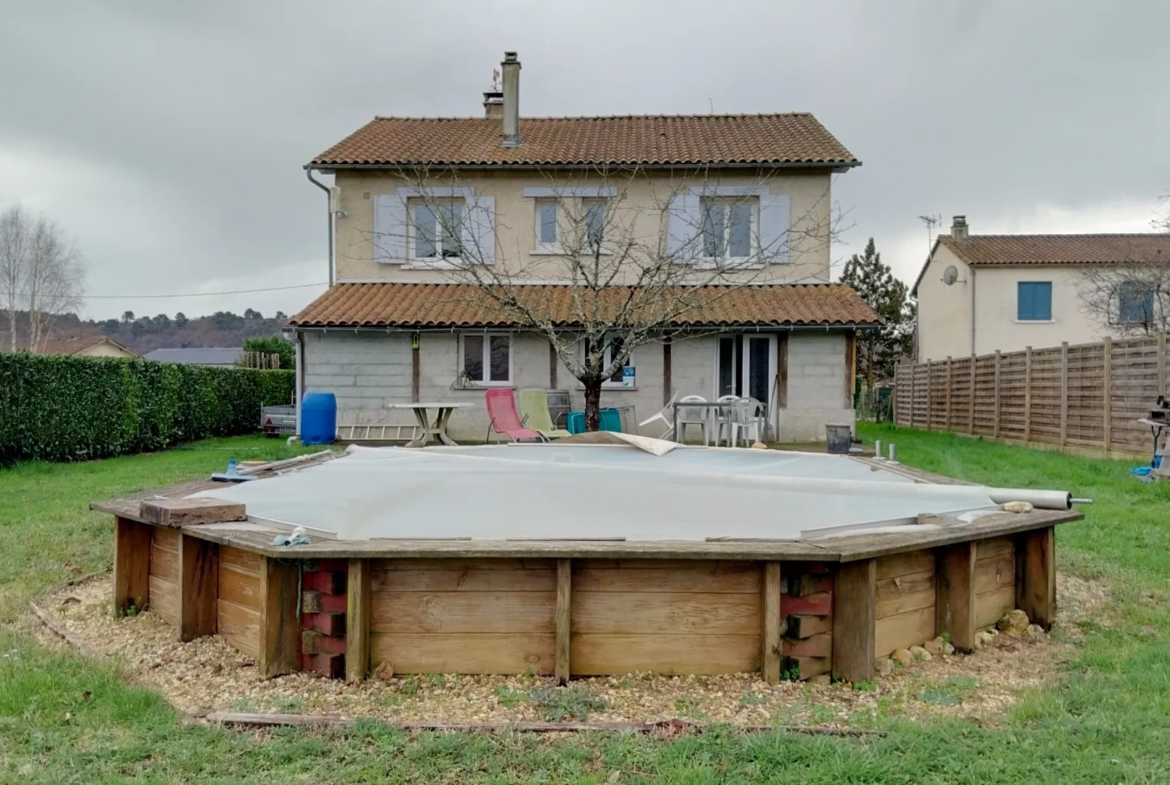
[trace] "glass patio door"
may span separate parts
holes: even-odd
[[[776,373],[777,344],[775,335],[745,335],[743,338],[741,396],[754,398],[770,409],[773,384]]]

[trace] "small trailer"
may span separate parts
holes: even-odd
[[[297,430],[296,423],[296,407],[292,405],[278,405],[261,407],[260,418],[260,427],[266,436],[271,437],[296,435]]]

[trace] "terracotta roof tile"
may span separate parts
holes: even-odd
[[[517,322],[475,285],[440,284],[359,283],[335,285],[289,321],[296,327],[379,327],[402,328],[507,327]],[[711,286],[686,289],[682,296],[695,298],[695,307],[673,322],[678,327],[740,326],[876,325],[881,322],[871,308],[848,286],[828,284],[797,284],[747,287]],[[580,322],[574,316],[573,291],[569,286],[534,285],[522,287],[523,293],[544,308],[553,322],[569,326]],[[628,298],[630,290],[622,286],[607,289],[615,300]]]
[[[520,147],[501,148],[499,119],[475,118],[408,118],[378,117],[312,160],[313,166],[415,165],[524,166],[597,164],[620,165],[721,164],[791,164],[853,166],[861,163],[809,113],[757,115],[642,116],[520,119]]]
[[[972,235],[963,240],[956,240],[949,235],[941,235],[937,240],[971,265],[1058,265],[1113,264],[1170,260],[1170,233],[1151,234],[1078,234],[1056,235]]]
[[[49,339],[45,341],[40,353],[45,354],[70,355],[78,353],[101,343],[108,343],[124,351],[134,354],[132,351],[105,336],[98,335],[63,339]]]

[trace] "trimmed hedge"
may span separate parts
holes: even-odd
[[[39,459],[54,461],[84,460],[163,449],[178,443],[210,437],[257,432],[261,405],[289,404],[294,398],[295,371],[183,365],[132,359],[115,359],[0,352],[0,460]]]

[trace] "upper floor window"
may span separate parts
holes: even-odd
[[[701,206],[701,227],[704,258],[713,260],[734,259],[746,259],[752,255],[753,224],[757,210],[757,199],[726,199],[712,198],[703,200]]]
[[[464,212],[463,199],[414,204],[412,208],[414,241],[413,246],[413,258],[421,260],[430,260],[461,257],[461,240]]]
[[[1052,282],[1018,282],[1018,288],[1017,321],[1052,321]]]
[[[490,334],[463,334],[461,338],[462,348],[460,356],[461,365],[460,370],[461,374],[466,380],[477,383],[506,385],[511,383],[511,336],[507,334]]]
[[[1119,285],[1119,324],[1142,324],[1150,322],[1153,318],[1154,304],[1154,288],[1145,283],[1136,281],[1125,281]]]
[[[606,203],[604,198],[587,198],[582,200],[582,210],[584,218],[584,239],[589,249],[599,249],[604,238],[606,218]]]
[[[559,215],[560,211],[558,202],[554,199],[543,199],[537,201],[537,244],[539,250],[547,252],[558,252],[560,247],[559,230]]]

